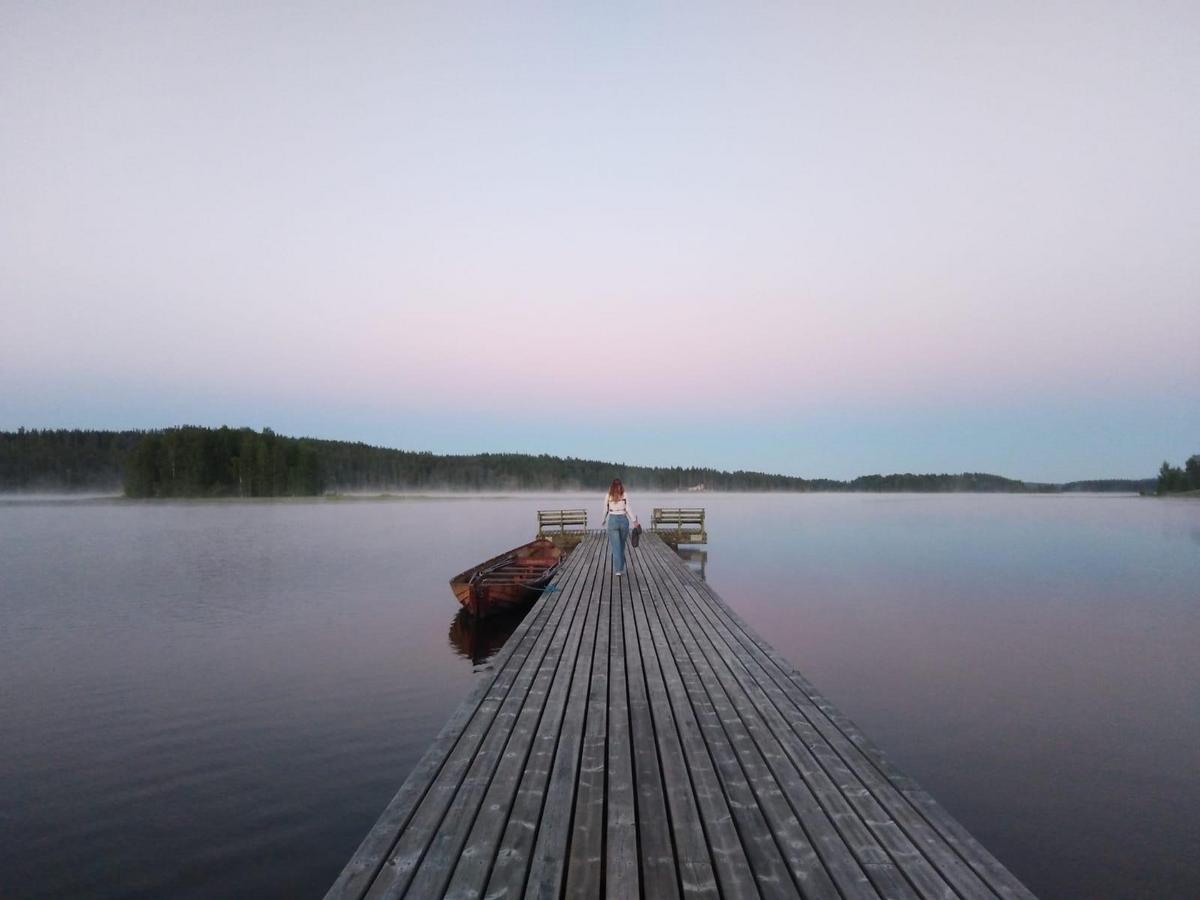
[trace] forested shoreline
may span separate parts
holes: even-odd
[[[1156,493],[1160,495],[1187,493],[1200,491],[1200,454],[1195,454],[1188,458],[1183,467],[1175,467],[1164,461],[1160,469],[1156,484]]]
[[[1057,493],[1075,491],[1154,491],[1156,480],[1111,479],[1052,484],[1030,483],[985,473],[868,475],[845,481],[696,467],[649,467],[549,455],[490,453],[457,456],[391,449],[359,443],[281,436],[268,429],[183,427],[145,431],[37,430],[0,431],[0,492],[122,492],[134,498],[314,496],[329,493],[408,491],[548,491],[603,490],[614,477],[620,477],[632,491],[764,491]]]
[[[13,432],[0,430],[0,491],[40,492],[45,491],[74,492],[115,492],[123,488],[127,459],[147,432],[128,430],[123,431],[22,429]]]

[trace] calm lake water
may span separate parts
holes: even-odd
[[[243,503],[0,503],[0,897],[320,897],[475,679],[477,667],[514,626],[481,635],[458,620],[447,577],[529,537],[537,508],[601,504],[593,497],[519,495],[506,497]],[[651,505],[705,505],[711,526],[705,575],[716,590],[1042,898],[1200,897],[1200,502],[1093,496],[660,495],[631,497],[645,519]]]

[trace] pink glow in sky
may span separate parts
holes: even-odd
[[[181,421],[242,424],[436,450],[526,450],[839,475],[887,469],[991,469],[1030,479],[1143,474],[1200,449],[1200,353],[1200,8],[1193,4],[1012,4],[994,8],[886,4],[825,8],[691,4],[670,10],[358,5],[353,11],[258,4],[245,8],[165,3],[146,6],[8,3],[0,13],[0,425],[159,426]],[[505,420],[514,398],[545,413],[526,428]],[[636,441],[611,437],[636,425]]]

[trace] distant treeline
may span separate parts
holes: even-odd
[[[1166,460],[1162,463],[1156,485],[1156,490],[1159,495],[1192,491],[1200,491],[1200,454],[1190,456],[1182,468],[1171,466]]]
[[[146,436],[143,431],[27,430],[23,428],[15,432],[0,431],[0,490],[30,492],[46,491],[101,492],[119,491],[123,487],[126,463],[133,449]]]
[[[547,455],[511,454],[446,455],[381,448],[359,443],[287,437],[263,430],[184,426],[162,430],[113,432],[56,430],[0,432],[0,491],[50,491],[123,490],[130,497],[253,497],[308,496],[331,492],[527,490],[604,490],[615,476],[636,491],[682,491],[700,487],[709,491],[991,492],[1153,491],[1154,479],[1075,482],[1061,485],[1028,483],[985,473],[869,475],[846,481],[691,467],[645,467]]]

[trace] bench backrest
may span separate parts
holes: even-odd
[[[652,515],[652,528],[658,529],[661,525],[679,529],[685,526],[697,526],[702,530],[705,522],[705,510],[701,508],[654,508]]]
[[[556,530],[560,532],[577,529],[582,530],[587,530],[587,511],[583,509],[561,509],[557,510],[538,510],[538,516],[539,536],[549,530]]]

